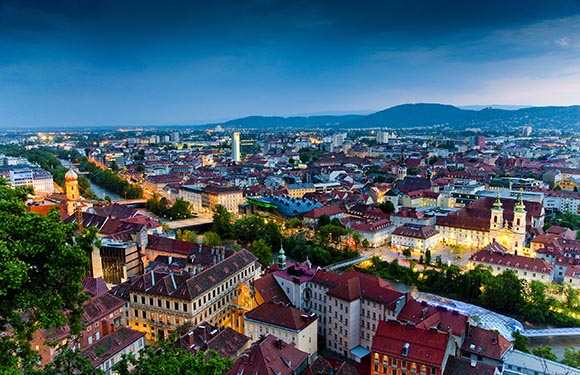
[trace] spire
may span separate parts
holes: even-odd
[[[285,253],[283,249],[282,244],[281,246],[277,260],[279,270],[285,270],[286,266],[286,258]]]
[[[500,197],[500,193],[498,191],[496,200],[493,204],[493,210],[503,210],[502,205]]]
[[[520,194],[518,200],[518,201],[515,206],[515,211],[518,212],[525,212],[525,207],[523,199],[523,188],[520,189]]]

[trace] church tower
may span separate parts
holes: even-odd
[[[512,224],[513,240],[513,249],[516,254],[521,251],[524,245],[526,230],[526,214],[525,207],[523,199],[523,194],[521,191],[519,198],[514,208],[514,216]]]
[[[407,167],[405,161],[405,154],[406,153],[402,152],[400,162],[398,166],[397,167],[397,180],[400,181],[404,180],[406,178],[407,174]]]
[[[500,198],[500,194],[498,193],[496,201],[493,204],[491,211],[490,226],[490,230],[499,230],[503,229],[504,220],[503,219],[503,211],[502,204]]]
[[[69,170],[65,175],[66,194],[67,202],[67,214],[72,216],[75,212],[77,203],[80,197],[78,186],[78,175],[70,167]]]
[[[285,270],[286,268],[286,258],[285,253],[282,246],[281,246],[277,260],[278,269],[281,270]]]

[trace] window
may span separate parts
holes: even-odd
[[[153,299],[151,296],[149,299],[149,303],[152,307],[154,304]]]
[[[137,303],[137,295],[133,295],[133,302],[136,303]]]
[[[100,331],[97,331],[95,335],[96,340],[97,342],[100,338]]]

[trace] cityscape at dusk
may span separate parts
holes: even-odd
[[[165,375],[580,375],[580,4],[579,0],[529,1],[281,1],[154,1],[0,0],[0,374]]]

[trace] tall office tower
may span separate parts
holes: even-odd
[[[232,147],[232,160],[235,162],[240,162],[241,158],[240,149],[240,133],[238,132],[234,132],[233,134]]]

